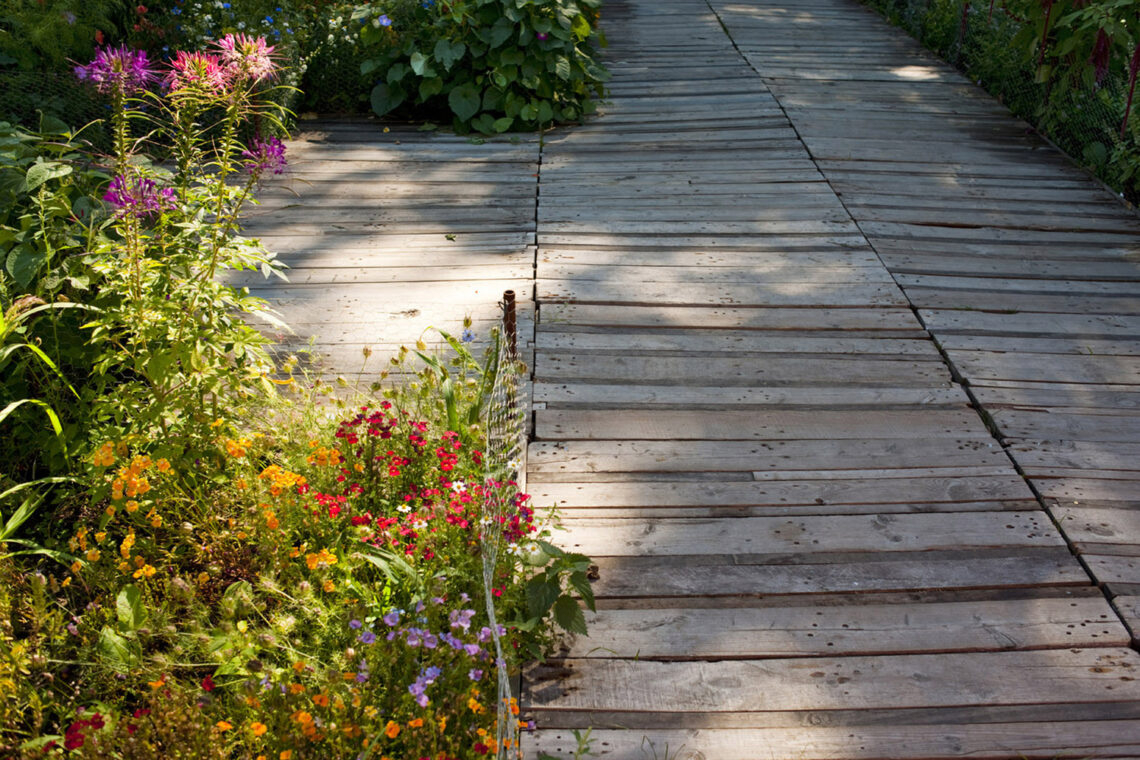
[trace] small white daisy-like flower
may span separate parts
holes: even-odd
[[[408,514],[411,510],[411,506],[405,504],[398,507],[397,508],[398,511],[404,514]]]
[[[457,493],[461,493],[466,492],[467,488],[466,484],[462,481],[454,481],[451,486],[453,491]]]

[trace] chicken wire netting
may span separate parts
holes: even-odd
[[[1005,11],[1001,2],[958,0],[863,0],[997,97],[1013,114],[1033,124],[1055,144],[1133,203],[1140,201],[1140,176],[1133,174],[1140,165],[1140,142],[1134,117],[1121,135],[1128,99],[1128,61],[1116,60],[1100,83],[1068,77],[1060,87],[1056,78],[1040,77],[1036,61],[1016,39],[1023,24]]]
[[[500,625],[496,615],[494,589],[497,583],[495,575],[503,552],[508,550],[501,526],[515,511],[522,494],[520,483],[525,474],[526,410],[520,382],[524,372],[514,344],[510,320],[502,330],[494,330],[485,371],[493,378],[482,418],[487,438],[485,457],[486,478],[494,483],[487,489],[481,528],[484,596],[496,654],[497,685],[496,758],[519,757],[517,716],[518,708],[500,635]]]

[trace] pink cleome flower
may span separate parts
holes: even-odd
[[[74,72],[78,79],[93,82],[99,92],[106,94],[118,91],[129,96],[145,89],[159,78],[151,67],[146,52],[141,50],[133,50],[125,46],[101,48],[97,50],[94,60],[86,66],[75,66]]]
[[[219,50],[222,64],[231,75],[240,78],[248,77],[256,83],[273,78],[278,68],[273,56],[274,46],[267,45],[264,37],[253,38],[243,34],[234,34],[230,33],[216,43]]]
[[[208,92],[225,90],[229,84],[227,74],[218,56],[212,53],[179,51],[171,64],[165,81],[173,91],[204,90]]]

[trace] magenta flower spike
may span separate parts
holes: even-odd
[[[272,137],[267,140],[254,138],[247,149],[242,152],[242,156],[245,160],[244,164],[245,170],[255,177],[259,177],[268,172],[279,175],[285,171],[287,164],[285,157],[285,146],[277,137]]]
[[[121,215],[133,215],[139,219],[173,206],[175,202],[175,194],[172,188],[159,189],[154,181],[149,179],[131,179],[120,175],[113,178],[103,199],[118,210]]]
[[[274,47],[267,44],[264,37],[253,38],[243,34],[234,34],[230,33],[217,42],[221,63],[229,74],[236,78],[249,78],[255,82],[260,82],[274,77],[278,68],[273,56]]]
[[[229,84],[228,76],[218,56],[212,53],[179,51],[170,65],[165,81],[174,92],[195,90],[209,92],[220,92],[226,90]]]
[[[76,66],[74,72],[78,79],[92,82],[100,93],[108,94],[118,91],[126,95],[131,95],[144,90],[158,79],[156,72],[151,68],[146,52],[141,50],[133,50],[125,46],[101,48],[97,50],[94,60],[86,66]]]

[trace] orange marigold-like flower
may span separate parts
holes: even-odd
[[[259,737],[263,735],[267,732],[268,728],[266,725],[260,722],[255,722],[250,725],[250,731],[255,737]]]
[[[227,721],[223,720],[216,723],[216,727],[219,732],[224,732],[232,729],[234,725]]]
[[[384,734],[391,739],[395,739],[401,731],[399,724],[394,721],[389,720],[384,730]]]

